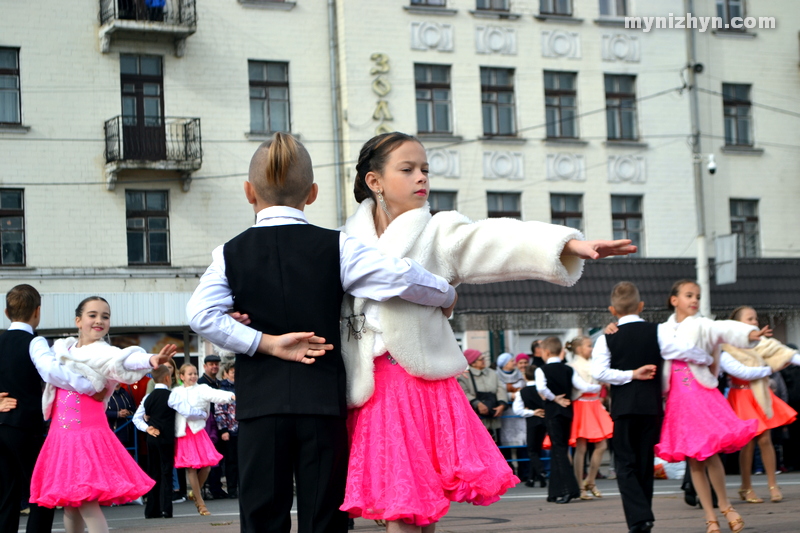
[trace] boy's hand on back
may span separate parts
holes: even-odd
[[[564,394],[563,394],[556,396],[553,401],[559,405],[566,408],[566,407],[570,406],[571,402],[571,400],[567,398],[566,398]]]
[[[654,378],[657,370],[657,366],[651,364],[649,365],[645,365],[634,370],[632,378],[634,380],[650,380]]]
[[[449,307],[445,308],[441,308],[443,313],[447,318],[451,317],[454,310],[454,308],[458,300],[458,294],[456,291],[455,296],[453,303]]]
[[[325,339],[321,337],[315,336],[313,332],[297,332],[276,336],[263,334],[259,343],[258,352],[274,356],[285,360],[298,362],[306,364],[314,364],[315,358],[325,354],[325,352],[333,349],[333,344],[325,344]]]
[[[251,321],[248,314],[244,314],[236,311],[232,311],[227,314],[232,318],[243,325],[250,325]]]
[[[0,395],[0,412],[7,412],[11,410],[16,408],[17,404],[17,399],[9,397],[7,392],[2,392]]]
[[[604,334],[610,335],[616,333],[619,329],[616,323],[612,322],[608,324],[604,330]]]

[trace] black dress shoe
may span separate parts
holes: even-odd
[[[539,478],[540,487],[543,488],[547,487],[547,482],[545,477],[543,476],[545,475],[540,475]]]
[[[229,491],[228,496],[229,499],[237,499],[238,497],[238,492],[236,491]]]
[[[548,502],[556,502],[558,498],[553,496],[548,496],[546,500]]]
[[[526,487],[533,487],[535,486],[535,482],[536,481],[528,479],[530,480],[526,480],[524,483]]]
[[[173,514],[171,513],[164,512],[163,514],[162,512],[162,517],[165,518],[169,518],[169,519],[173,518]]]
[[[646,522],[641,522],[635,525],[629,529],[629,533],[643,533],[650,532],[655,524],[651,521],[644,521]]]
[[[569,494],[560,497],[555,500],[555,503],[560,504],[566,504],[570,502],[573,498],[573,495]]]

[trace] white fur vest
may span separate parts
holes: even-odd
[[[388,256],[412,259],[431,272],[440,275],[455,286],[461,283],[485,283],[510,280],[539,279],[570,287],[580,278],[584,260],[571,256],[560,257],[568,240],[584,238],[580,232],[563,226],[501,218],[473,222],[455,211],[441,212],[431,217],[428,205],[397,216],[378,239],[374,222],[374,202],[370,199],[362,202],[355,214],[347,220],[343,231]],[[346,367],[349,406],[361,406],[370,398],[374,391],[373,358],[382,354],[374,353],[376,333],[380,334],[386,350],[411,375],[431,380],[438,380],[457,376],[465,370],[467,363],[456,341],[448,321],[439,308],[419,306],[396,297],[378,304],[378,324],[367,322],[359,340],[347,328],[347,318],[364,312],[366,300],[346,295],[343,303],[341,331],[342,353]]]

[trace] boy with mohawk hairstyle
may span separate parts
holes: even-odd
[[[608,309],[618,320],[618,331],[598,337],[592,355],[592,376],[599,381],[610,384],[611,409],[610,413],[614,423],[613,443],[617,480],[629,533],[650,531],[653,527],[655,519],[652,511],[654,448],[659,441],[663,412],[662,379],[653,379],[660,373],[664,359],[678,359],[704,364],[708,363],[709,355],[687,342],[677,340],[663,325],[646,322],[638,316],[644,307],[636,284],[624,281],[616,284],[611,293],[611,304]]]
[[[237,417],[239,424],[240,492],[241,531],[286,533],[291,527],[292,477],[296,477],[299,533],[347,532],[347,514],[338,509],[344,499],[348,451],[345,367],[340,352],[340,314],[344,293],[380,301],[397,296],[417,304],[443,308],[448,317],[455,304],[455,291],[443,278],[431,274],[411,260],[388,257],[341,232],[309,225],[302,209],[318,198],[310,156],[303,145],[287,134],[277,133],[272,140],[262,144],[251,159],[249,179],[244,185],[246,197],[256,213],[256,224],[213,252],[213,261],[186,307],[192,329],[219,346],[236,354]],[[353,334],[359,336],[364,315],[347,317]],[[233,310],[242,314],[242,324],[227,314]]]

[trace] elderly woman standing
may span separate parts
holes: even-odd
[[[480,418],[483,424],[498,444],[498,431],[501,427],[501,418],[507,406],[507,397],[505,384],[499,380],[497,373],[487,366],[488,355],[474,349],[466,349],[464,354],[470,367],[461,375],[457,379],[471,405]],[[495,402],[493,407],[488,406],[477,397],[479,392],[489,394],[493,393]]]

